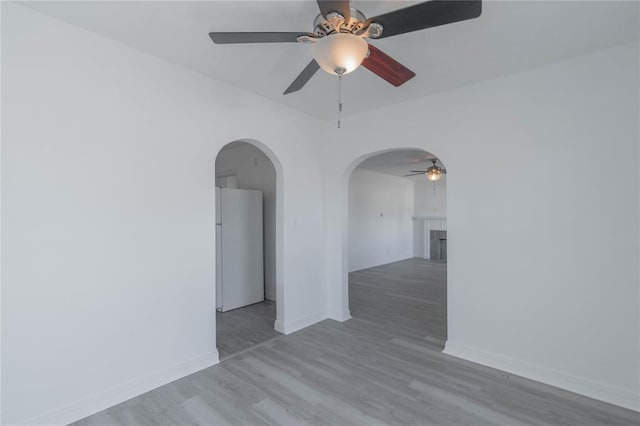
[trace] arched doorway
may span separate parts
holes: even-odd
[[[281,319],[284,305],[282,275],[282,167],[274,153],[261,142],[246,139],[229,142],[218,153],[215,160],[216,214],[216,340],[220,359],[225,359],[276,337],[281,333],[274,329]]]
[[[347,196],[345,238],[345,293],[348,298],[350,316],[385,328],[392,335],[414,338],[439,350],[443,350],[447,336],[447,281],[446,170],[438,157],[421,149],[394,149],[366,155],[353,162],[347,171],[345,182]],[[442,173],[436,177],[435,171]]]

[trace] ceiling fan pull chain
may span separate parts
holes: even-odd
[[[338,76],[338,116],[337,127],[341,129],[341,123],[342,101],[342,81],[343,73],[339,71]]]

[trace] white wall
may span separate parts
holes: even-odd
[[[282,244],[286,251],[281,274],[285,304],[278,304],[279,328],[288,332],[325,317],[323,226],[320,166],[311,160],[318,156],[313,139],[319,122],[273,103],[11,3],[2,4],[2,423],[62,423],[71,421],[218,361],[215,344],[214,239],[214,162],[219,149],[230,141],[249,138],[260,140],[277,156],[283,169]]]
[[[264,265],[265,297],[270,300],[276,301],[276,174],[276,170],[267,156],[259,149],[248,143],[241,143],[220,152],[216,160],[216,175],[233,175],[237,177],[237,188],[263,191]]]
[[[346,181],[350,168],[372,153],[392,148],[408,148],[406,140],[442,159],[447,168],[448,268],[448,337],[446,352],[638,410],[640,397],[639,238],[639,156],[638,105],[639,45],[633,43],[532,70],[344,119],[342,129],[326,134],[324,148],[326,233],[330,313],[336,319],[348,318],[346,219]],[[614,169],[608,174],[597,173],[604,162]]]
[[[414,193],[413,182],[407,179],[359,168],[356,168],[352,173],[349,184],[349,271],[353,271],[396,261],[412,257],[413,247],[412,216],[414,209]]]
[[[417,180],[416,179],[414,188],[415,192],[415,209],[414,216],[419,217],[446,217],[446,176],[435,182],[435,193],[434,190],[434,182],[429,181],[425,178]]]
[[[2,2],[2,422],[70,421],[215,362],[213,163],[218,150],[229,141],[251,138],[264,142],[278,158],[284,171],[282,212],[284,263],[277,280],[282,282],[286,307],[280,312],[282,329],[291,331],[331,314],[336,319],[348,318],[347,275],[348,179],[351,169],[370,153],[392,148],[421,148],[441,157],[448,169],[449,331],[448,352],[612,402],[639,408],[639,243],[638,44],[628,45],[345,119],[340,130],[259,98],[15,5]],[[603,178],[592,172],[601,165],[603,156],[616,170]],[[322,172],[313,160],[322,148]],[[322,133],[322,142],[310,139]]]

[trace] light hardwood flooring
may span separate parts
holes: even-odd
[[[352,273],[350,277],[351,307],[352,319],[343,323],[327,320],[287,336],[280,336],[257,348],[232,357],[217,365],[166,385],[80,421],[77,425],[207,425],[222,424],[245,425],[279,424],[286,425],[490,425],[639,425],[640,414],[499,371],[445,355],[440,352],[446,335],[446,266],[417,258]]]
[[[406,260],[363,270],[351,273],[349,278],[350,302],[351,315],[360,322],[369,324],[373,328],[383,328],[386,333],[416,343],[428,345],[435,350],[443,350],[447,336],[447,323],[446,263],[441,261],[429,261],[419,258]]]
[[[281,335],[274,330],[274,323],[276,319],[276,302],[266,300],[266,301],[223,313],[219,312],[216,313],[217,326],[217,336],[216,340],[219,353],[220,360],[223,360],[233,355],[249,349]]]

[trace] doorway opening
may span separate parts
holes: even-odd
[[[220,361],[264,343],[280,335],[273,327],[278,318],[281,287],[278,270],[281,258],[278,248],[281,231],[278,218],[280,213],[280,166],[273,154],[256,141],[242,141],[230,142],[220,150],[215,161],[216,251],[216,340]]]
[[[447,228],[446,205],[446,169],[438,157],[424,150],[400,149],[370,155],[353,166],[348,180],[347,251],[349,310],[352,318],[376,324],[376,328],[392,335],[439,350],[443,350],[447,337]],[[427,172],[435,160],[443,175],[434,177]]]

